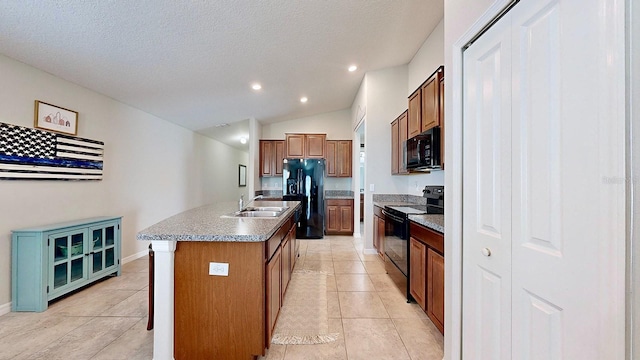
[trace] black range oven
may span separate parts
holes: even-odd
[[[394,281],[403,291],[406,286],[407,301],[409,302],[413,300],[410,294],[409,278],[410,266],[409,262],[410,258],[410,250],[409,241],[410,237],[408,216],[415,214],[442,214],[444,211],[444,186],[426,186],[423,192],[424,196],[427,200],[427,205],[397,206],[385,206],[383,212],[385,219],[385,234],[384,241],[385,267],[388,273]]]

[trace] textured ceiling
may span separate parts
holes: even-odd
[[[252,117],[263,123],[287,120],[346,108],[351,105],[365,72],[408,63],[443,16],[443,0],[231,0],[225,1],[123,0],[75,1],[4,0],[0,2],[0,53],[190,129],[206,133],[214,124],[238,122]],[[249,88],[252,82],[260,82],[264,88],[257,92]],[[351,74],[346,69],[353,62],[360,68]],[[308,96],[306,105],[299,102],[300,96]]]

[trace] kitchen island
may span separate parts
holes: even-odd
[[[253,207],[289,207],[276,217],[268,218],[233,217],[238,205],[233,202],[213,204],[183,212],[160,222],[138,233],[137,240],[151,240],[155,254],[154,310],[154,359],[197,359],[201,358],[246,359],[263,354],[269,345],[271,335],[298,252],[295,237],[295,217],[301,203],[293,201],[255,201]]]

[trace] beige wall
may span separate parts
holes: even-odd
[[[234,200],[247,189],[238,187],[238,163],[248,163],[247,154],[141,111],[0,55],[0,72],[2,79],[0,90],[0,121],[27,127],[33,127],[34,100],[40,100],[79,111],[78,136],[105,142],[104,168],[104,180],[92,182],[35,181],[0,181],[1,214],[0,219],[0,313],[7,310],[10,301],[11,257],[11,229],[104,215],[124,215],[122,230],[122,257],[131,257],[145,252],[147,244],[134,240],[137,232],[167,217],[193,207],[217,201]]]

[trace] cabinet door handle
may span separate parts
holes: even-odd
[[[487,257],[491,256],[491,250],[488,248],[483,248],[482,250],[482,254]]]

